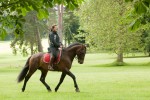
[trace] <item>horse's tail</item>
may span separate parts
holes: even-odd
[[[17,81],[18,83],[22,81],[23,81],[23,80],[25,77],[29,69],[29,61],[31,57],[31,55],[26,62],[26,63],[22,70],[18,76]]]

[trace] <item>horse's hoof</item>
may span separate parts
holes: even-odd
[[[55,88],[55,92],[57,92],[57,90],[59,89]]]
[[[22,88],[22,92],[26,91],[24,90],[26,89]]]
[[[26,90],[22,89],[22,93],[23,92]]]
[[[80,92],[80,90],[78,89],[76,89],[76,92]]]
[[[48,90],[48,92],[53,92],[50,90]]]

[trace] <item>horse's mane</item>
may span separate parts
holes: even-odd
[[[80,45],[82,44],[77,42],[75,43],[70,44],[67,48],[70,48],[76,45]]]

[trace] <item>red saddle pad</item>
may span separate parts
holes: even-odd
[[[45,53],[43,58],[43,62],[48,63],[50,62],[51,54],[49,53]],[[56,64],[58,64],[60,62],[62,50],[61,52],[60,50],[55,61],[53,62]]]
[[[50,62],[50,54],[49,53],[45,53],[43,58],[43,62],[48,63]]]

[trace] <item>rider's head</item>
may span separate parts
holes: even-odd
[[[51,30],[51,31],[56,32],[57,32],[58,28],[57,29],[57,25],[52,25]]]

